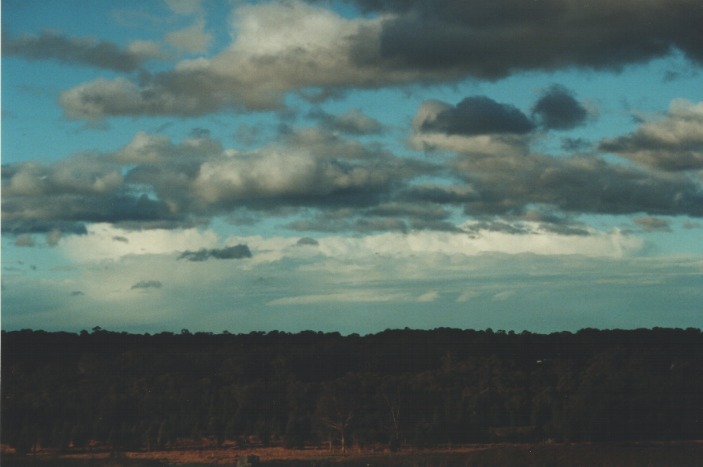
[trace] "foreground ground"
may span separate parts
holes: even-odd
[[[17,457],[10,453],[4,453],[2,460],[2,466],[68,466],[141,467],[177,465],[185,466],[236,465],[238,460],[253,455],[260,459],[260,466],[338,466],[342,467],[373,466],[500,466],[703,466],[703,442],[682,442],[678,443],[637,443],[561,444],[508,444],[467,446],[450,449],[408,450],[397,453],[379,452],[355,452],[333,454],[328,451],[315,449],[289,450],[278,448],[243,450],[221,449],[156,451],[150,452],[130,452],[112,456],[108,453],[39,453],[35,456]]]

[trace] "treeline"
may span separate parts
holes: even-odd
[[[327,444],[342,449],[352,446],[427,447],[446,444],[500,441],[615,441],[703,439],[703,334],[698,329],[598,330],[545,334],[440,329],[430,331],[392,330],[366,336],[314,332],[229,334],[194,333],[126,334],[96,328],[76,334],[25,330],[2,333],[2,442],[24,453],[36,446],[59,449],[100,444],[115,450],[166,448],[187,439],[212,443],[280,443],[290,448]]]

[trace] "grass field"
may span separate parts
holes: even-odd
[[[260,466],[299,467],[361,467],[376,466],[407,467],[495,466],[703,466],[703,442],[683,442],[678,443],[578,444],[540,444],[536,445],[508,444],[480,446],[468,446],[443,450],[409,450],[396,453],[363,453],[331,454],[327,451],[314,449],[299,451],[276,448],[248,450],[215,449],[124,453],[112,457],[107,453],[55,454],[41,453],[36,456],[17,457],[11,454],[3,454],[2,465],[7,467],[18,466],[62,467],[79,466],[118,467],[153,467],[177,465],[188,467],[216,465],[235,465],[240,457],[255,455],[260,458]]]

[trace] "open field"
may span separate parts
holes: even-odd
[[[381,452],[365,452],[331,453],[322,449],[289,450],[281,448],[262,448],[247,450],[219,449],[156,451],[150,452],[128,452],[113,456],[108,453],[51,453],[41,452],[35,456],[18,457],[8,453],[3,456],[2,465],[7,467],[35,465],[45,467],[61,466],[148,467],[179,465],[183,466],[236,465],[238,459],[251,455],[259,456],[261,466],[292,466],[315,467],[332,466],[349,467],[374,466],[486,466],[694,466],[703,465],[703,442],[682,442],[678,443],[607,443],[585,444],[504,444],[463,446],[449,449],[408,450],[397,453]]]

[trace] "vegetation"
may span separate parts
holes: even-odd
[[[295,450],[310,445],[327,446],[340,452],[351,448],[396,450],[491,442],[652,442],[703,439],[703,334],[697,329],[597,330],[544,334],[438,329],[429,331],[393,330],[366,336],[314,332],[229,334],[193,333],[128,334],[96,329],[75,334],[24,330],[2,333],[2,443],[26,454],[37,448],[108,449],[114,451],[172,449],[185,444],[215,446],[281,445]]]

